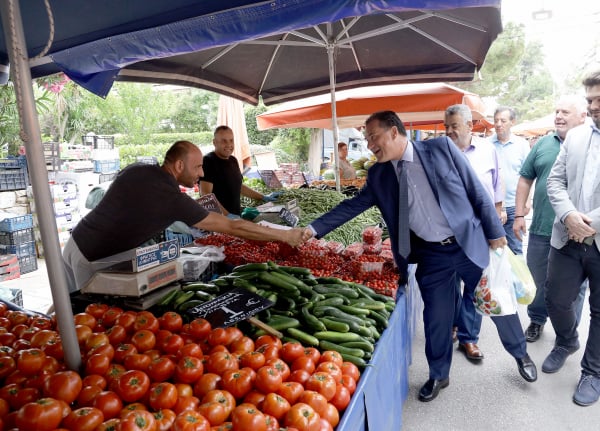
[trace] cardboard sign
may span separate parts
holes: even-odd
[[[235,288],[219,296],[213,300],[201,304],[186,311],[188,315],[193,318],[203,318],[209,321],[213,327],[228,327],[240,321],[246,320],[255,314],[273,305],[272,301],[250,292],[243,288]]]
[[[280,181],[275,174],[276,173],[272,170],[259,170],[258,172],[260,176],[263,181],[267,186],[268,187],[272,189],[280,189],[283,187]]]
[[[218,201],[213,193],[209,193],[200,197],[196,200],[199,204],[209,211],[218,213],[222,214],[220,205]]]

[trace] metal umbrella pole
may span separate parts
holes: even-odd
[[[47,173],[33,91],[21,14],[18,0],[7,0],[0,2],[0,10],[5,37],[10,47],[8,50],[21,126],[21,137],[25,146],[42,240],[47,262],[47,268],[58,327],[63,345],[65,363],[69,369],[79,371],[81,364],[81,356],[75,327],[65,271],[63,265],[54,210],[48,180]]]

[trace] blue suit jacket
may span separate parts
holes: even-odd
[[[471,261],[484,269],[489,263],[489,248],[488,239],[495,239],[505,236],[505,232],[497,214],[494,204],[464,155],[449,138],[444,137],[425,141],[413,141],[414,154],[419,157],[436,199],[452,230],[457,241]],[[319,238],[321,237],[374,205],[378,207],[388,228],[394,257],[402,276],[402,280],[406,280],[408,262],[398,254],[398,226],[399,212],[397,175],[393,163],[389,162],[377,163],[369,169],[367,183],[356,196],[343,202],[311,223]]]

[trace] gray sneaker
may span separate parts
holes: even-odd
[[[573,396],[573,402],[581,406],[588,406],[597,402],[600,396],[600,377],[584,373],[583,372]]]
[[[549,354],[544,361],[542,365],[542,371],[546,373],[554,373],[560,370],[564,364],[568,356],[574,353],[579,349],[579,344],[577,346],[569,349],[561,346],[555,346]]]

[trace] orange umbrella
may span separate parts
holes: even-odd
[[[463,103],[471,108],[474,123],[492,126],[485,118],[485,104],[478,95],[444,83],[427,83],[423,84],[407,84],[366,87],[337,91],[335,96],[338,129],[363,126],[364,122],[371,113],[382,110],[392,110],[398,114],[407,127],[430,129],[437,125],[443,129],[444,113],[447,107],[454,104]],[[275,128],[296,128],[301,127],[333,129],[332,120],[331,99],[328,94],[285,103],[256,117],[259,130]]]

